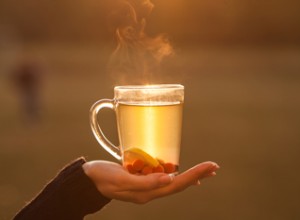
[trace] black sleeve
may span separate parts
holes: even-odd
[[[43,190],[14,217],[14,220],[52,220],[56,219],[69,220],[82,220],[85,215],[93,213],[99,210],[111,201],[102,195],[100,193],[97,189],[94,184],[84,172],[82,166],[85,162],[85,158],[79,158],[62,169],[55,178],[48,183]]]

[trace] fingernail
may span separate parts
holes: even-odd
[[[168,174],[168,175],[171,180],[171,182],[174,180],[175,176],[175,174]]]
[[[174,178],[174,174],[173,176],[171,175],[163,175],[165,176],[161,176],[159,179],[160,185],[166,185],[170,184],[173,180]]]
[[[216,162],[215,165],[218,170],[220,167]]]
[[[219,169],[220,167],[218,164],[214,163],[213,164],[211,168],[212,169]]]

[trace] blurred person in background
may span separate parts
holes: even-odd
[[[25,54],[16,64],[11,73],[11,80],[19,98],[22,117],[26,123],[34,123],[40,121],[40,106],[41,108],[40,98],[42,75],[42,70],[37,59],[32,56]]]

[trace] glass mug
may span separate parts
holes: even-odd
[[[181,139],[182,119],[184,96],[184,86],[177,84],[159,84],[157,85],[146,85],[118,86],[114,88],[114,99],[103,99],[98,101],[91,107],[90,114],[90,124],[94,135],[101,146],[108,152],[118,160],[122,162],[123,166],[132,174],[140,174],[145,175],[155,172],[178,173]],[[116,115],[119,141],[120,146],[118,147],[111,143],[104,135],[97,121],[97,115],[102,108],[109,108],[115,111]]]

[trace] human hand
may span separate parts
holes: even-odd
[[[99,191],[107,198],[136,203],[143,204],[157,198],[180,192],[193,185],[200,185],[200,180],[204,178],[214,176],[216,175],[216,170],[220,168],[215,162],[207,162],[201,163],[182,173],[176,176],[163,173],[154,173],[147,175],[137,175],[131,174],[124,168],[120,164],[112,162],[98,160],[100,161],[91,161],[84,164],[83,169],[87,176],[92,180]]]

